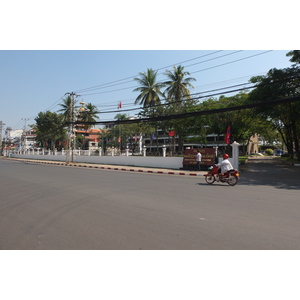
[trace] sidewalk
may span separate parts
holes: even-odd
[[[133,172],[149,173],[164,174],[174,175],[191,176],[202,176],[208,172],[205,171],[197,171],[181,170],[167,169],[157,168],[130,166],[111,165],[97,164],[79,163],[73,162],[68,164],[65,162],[58,161],[36,160],[29,159],[11,158],[7,159],[13,160],[41,164],[45,164],[58,165],[72,167],[92,168],[96,169],[115,170]]]

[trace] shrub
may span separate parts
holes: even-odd
[[[266,149],[265,152],[265,154],[270,156],[274,154],[274,153],[273,149]]]

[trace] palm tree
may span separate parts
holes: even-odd
[[[69,122],[73,120],[74,116],[73,114],[74,112],[76,100],[72,105],[72,100],[71,96],[66,97],[68,98],[63,99],[63,104],[58,104],[63,108],[57,111],[60,112],[62,112],[63,117],[65,122]],[[74,108],[71,107],[74,105]]]
[[[190,75],[190,73],[188,72],[184,72],[184,67],[180,65],[176,67],[174,65],[173,68],[173,72],[169,70],[167,70],[165,74],[169,79],[169,80],[164,83],[167,87],[164,93],[169,101],[173,101],[177,102],[183,100],[184,98],[189,99],[191,99],[190,94],[189,88],[194,88],[192,84],[189,82],[194,81],[197,79],[190,77],[185,78],[185,77]]]
[[[167,88],[164,92],[164,94],[170,104],[173,103],[175,104],[168,107],[168,111],[172,114],[181,112],[185,109],[186,105],[182,104],[182,100],[187,99],[191,99],[189,88],[194,88],[190,82],[197,80],[192,77],[185,77],[190,75],[190,72],[185,72],[183,66],[179,65],[178,67],[173,66],[173,72],[168,70],[165,73],[169,80],[164,83]],[[184,133],[183,128],[180,124],[180,122],[173,122],[172,119],[169,123],[169,125],[172,129],[176,131],[176,135],[178,135],[178,149],[183,152],[183,138],[186,134]],[[175,135],[173,138],[174,140],[173,150],[175,153]]]
[[[156,82],[157,71],[155,71],[152,69],[147,69],[147,72],[139,73],[140,77],[141,78],[134,78],[134,80],[138,82],[141,86],[133,90],[134,92],[137,91],[141,92],[135,101],[135,104],[139,104],[144,106],[142,107],[149,107],[160,103],[160,97],[158,96],[163,96],[163,93],[159,90],[165,85],[162,83]]]
[[[91,123],[96,122],[99,118],[97,115],[99,112],[96,106],[91,103],[87,103],[84,108],[84,110],[80,111],[80,116],[83,122],[86,122]],[[87,124],[84,126],[86,129],[90,129],[93,125],[89,124]]]

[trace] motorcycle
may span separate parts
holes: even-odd
[[[216,165],[212,166],[208,169],[208,173],[202,176],[205,176],[205,181],[209,184],[213,184],[215,181],[220,182],[226,182],[231,186],[233,186],[237,184],[239,177],[239,171],[234,169],[227,172],[228,173],[223,174],[219,173],[219,170],[217,166]]]

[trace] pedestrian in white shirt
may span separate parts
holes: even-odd
[[[202,157],[201,152],[200,154],[200,150],[199,149],[196,156],[197,168],[199,172],[201,169],[201,165],[200,165]]]

